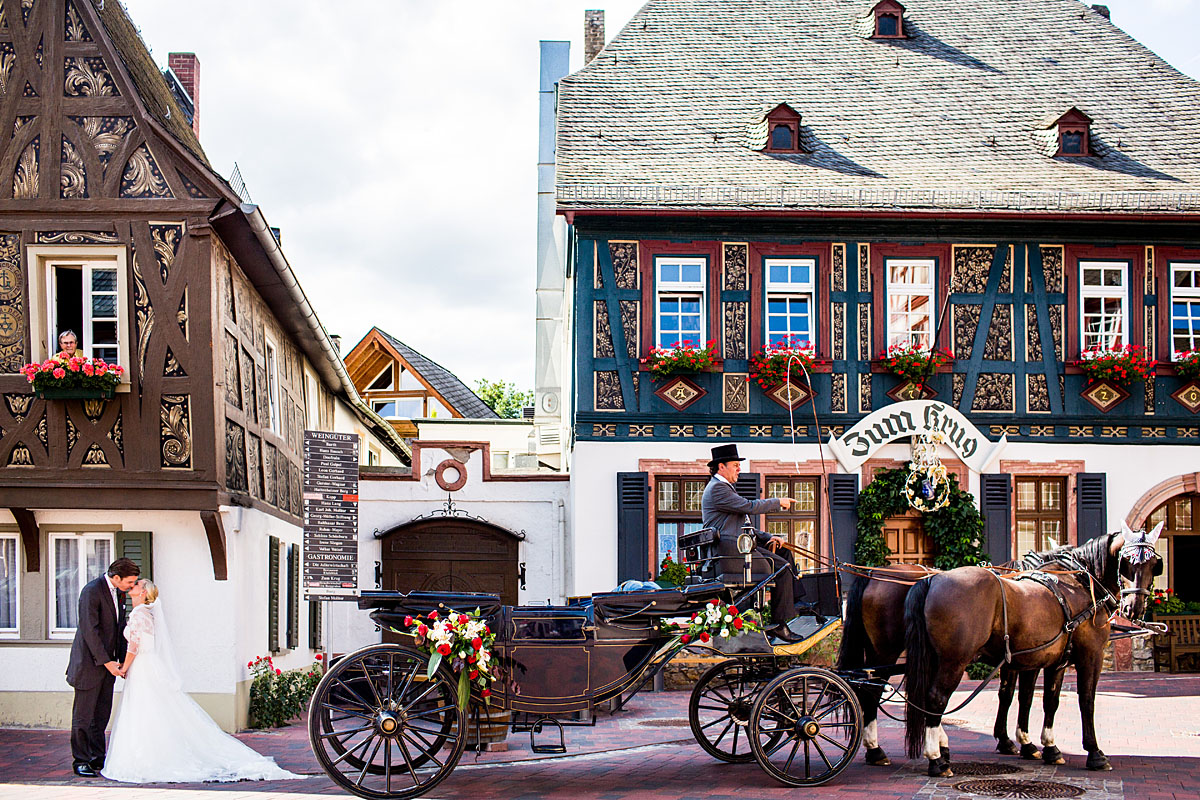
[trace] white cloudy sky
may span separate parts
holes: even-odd
[[[538,40],[571,39],[572,70],[581,65],[583,9],[604,7],[610,39],[641,5],[640,0],[345,0],[335,3],[312,0],[124,0],[160,65],[171,51],[195,51],[201,62],[201,139],[212,164],[227,177],[237,161],[254,200],[282,233],[284,250],[328,330],[342,335],[347,349],[376,324],[473,383],[478,377],[501,378],[532,387],[538,60]],[[1107,0],[1116,23],[1184,72],[1200,79],[1200,0]]]

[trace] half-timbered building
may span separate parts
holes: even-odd
[[[165,79],[120,3],[80,0],[1,0],[0,10],[0,417],[0,528],[0,722],[62,726],[69,717],[71,694],[64,677],[80,587],[120,556],[134,557],[159,584],[174,627],[186,689],[227,729],[245,725],[249,659],[272,652],[283,667],[308,663],[320,642],[320,606],[303,603],[300,584],[302,441],[304,429],[359,432],[385,465],[406,462],[408,447],[360,398],[260,210],[243,202],[210,165],[196,135],[198,64],[184,57]],[[125,366],[125,379],[111,398],[44,399],[35,395],[18,370],[57,351],[58,332],[76,330],[83,353]]]
[[[763,525],[827,556],[854,557],[857,494],[879,467],[902,465],[910,458],[906,437],[883,434],[851,458],[844,447],[854,426],[918,396],[881,363],[889,345],[907,341],[952,352],[954,360],[929,381],[924,396],[956,412],[994,458],[984,462],[943,447],[942,459],[979,500],[992,558],[1080,540],[1152,518],[1166,518],[1164,585],[1197,598],[1196,510],[1200,391],[1174,374],[1173,354],[1200,346],[1200,86],[1120,30],[1104,8],[1070,0],[872,3],[859,0],[651,1],[578,73],[557,76],[556,139],[543,160],[555,173],[555,210],[566,229],[559,251],[571,369],[554,385],[539,386],[539,400],[566,387],[570,430],[576,594],[651,574],[679,533],[697,526],[710,446],[736,441],[748,459],[740,488],[749,495],[791,495],[800,501],[792,512],[762,519]],[[814,344],[819,364],[810,384],[764,392],[749,376],[752,355],[790,335]],[[1120,385],[1089,384],[1076,362],[1088,346],[1142,345],[1157,362],[1157,378]],[[651,349],[686,340],[715,343],[714,370],[655,381],[640,361]],[[886,521],[885,532],[896,560],[928,560],[930,546],[917,513]]]

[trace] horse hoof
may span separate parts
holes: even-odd
[[[950,749],[946,746],[940,746],[940,759],[944,762],[948,762],[950,758]]]
[[[941,759],[929,760],[928,776],[934,778],[949,777],[953,777],[954,774],[948,763],[942,762]]]
[[[1030,743],[1026,743],[1021,746],[1019,755],[1026,760],[1037,760],[1041,758],[1042,754],[1034,744]]]
[[[873,748],[869,748],[866,752],[866,764],[876,766],[887,766],[891,764],[890,760],[880,746]]]
[[[1015,743],[1010,739],[1005,739],[1003,740],[998,740],[996,751],[1001,754],[1008,755],[1018,755],[1019,751]]]
[[[1086,765],[1088,770],[1097,771],[1108,771],[1113,768],[1104,753],[1097,751],[1089,754]]]
[[[1065,764],[1065,759],[1062,755],[1060,750],[1055,746],[1051,745],[1044,748],[1042,754],[1043,763],[1047,765],[1060,765]]]

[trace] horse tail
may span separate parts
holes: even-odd
[[[909,590],[905,603],[906,650],[907,654],[905,679],[909,701],[906,711],[906,743],[910,759],[923,755],[927,719],[923,708],[928,702],[928,696],[938,665],[938,658],[928,631],[925,612],[926,602],[932,580],[927,578],[918,582]]]
[[[856,577],[847,596],[842,633],[842,638],[837,665],[838,669],[858,669],[865,666],[868,638],[863,617],[863,600],[865,592],[872,581],[862,576]]]

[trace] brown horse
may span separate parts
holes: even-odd
[[[1018,672],[1050,669],[1055,678],[1045,687],[1042,745],[1056,755],[1053,728],[1065,666],[1075,665],[1088,769],[1111,769],[1096,740],[1094,720],[1095,693],[1102,665],[1103,649],[1109,638],[1109,616],[1118,602],[1124,617],[1137,620],[1144,612],[1154,574],[1161,571],[1161,560],[1153,547],[1162,525],[1149,534],[1125,530],[1094,539],[1081,546],[1058,549],[1046,566],[1059,574],[1008,579],[980,567],[963,567],[923,579],[908,591],[905,608],[908,701],[906,739],[911,758],[923,752],[929,760],[929,776],[953,775],[942,748],[947,739],[941,725],[942,715],[968,664],[981,655],[996,664],[1002,659]],[[1121,578],[1128,580],[1133,588],[1121,589]]]

